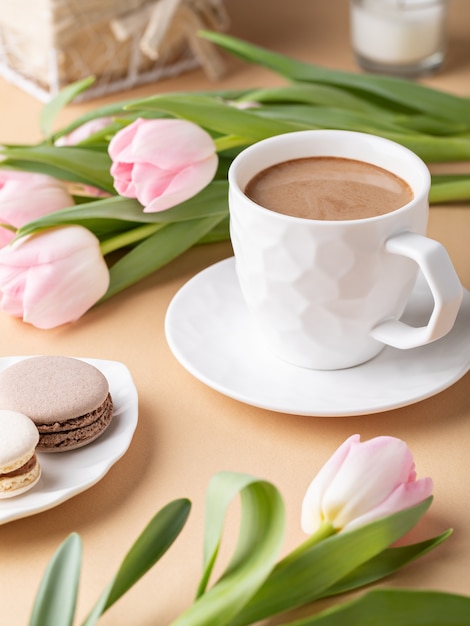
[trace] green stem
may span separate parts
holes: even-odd
[[[123,247],[130,245],[147,238],[148,237],[164,227],[167,223],[150,223],[119,234],[100,243],[100,248],[103,256]]]
[[[288,565],[312,547],[330,536],[334,535],[339,531],[329,522],[327,521],[322,523],[318,530],[310,536],[296,548],[292,551],[279,563],[279,568]]]

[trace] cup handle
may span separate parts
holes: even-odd
[[[375,326],[370,333],[373,338],[385,344],[402,349],[414,348],[434,341],[446,335],[452,328],[458,313],[463,296],[463,288],[453,266],[446,249],[439,243],[422,235],[411,232],[402,232],[392,237],[385,242],[385,249],[390,253],[405,256],[415,261],[419,266],[430,288],[434,301],[434,308],[427,325],[422,327],[413,327],[395,319],[387,319]]]

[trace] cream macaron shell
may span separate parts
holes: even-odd
[[[39,433],[34,423],[25,415],[16,411],[0,410],[0,498],[4,498],[18,495],[32,488],[40,478],[40,467],[35,455],[35,450],[39,440]],[[31,459],[31,467],[26,466]],[[24,471],[16,471],[24,467]]]

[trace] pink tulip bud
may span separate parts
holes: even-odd
[[[53,212],[73,205],[74,201],[62,182],[46,175],[4,169],[0,169],[0,224],[8,225],[16,229],[33,220]],[[15,231],[0,226],[0,247],[10,242],[15,237]]]
[[[20,318],[38,328],[47,329],[77,320],[83,314],[105,294],[109,284],[109,271],[101,253],[98,239],[88,230],[81,226],[66,226],[48,229],[20,239],[0,250],[0,309],[9,314]]]
[[[92,135],[104,129],[113,122],[113,117],[102,117],[90,120],[78,127],[68,134],[59,137],[55,143],[58,146],[73,146],[87,139]]]
[[[301,520],[302,529],[308,534],[313,534],[324,522],[328,522],[337,530],[350,530],[399,511],[416,505],[431,495],[433,486],[431,478],[416,479],[415,467],[412,454],[405,442],[395,437],[382,436],[360,443],[360,435],[352,435],[341,445],[322,468],[309,486],[303,501]]]
[[[111,173],[114,179],[114,186],[119,194],[126,197],[137,198],[144,207],[144,212],[155,212],[168,209],[194,196],[212,181],[217,168],[218,160],[213,140],[207,132],[192,122],[179,119],[138,119],[117,133],[109,143],[109,154],[113,162]]]

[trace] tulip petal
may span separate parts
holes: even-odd
[[[16,185],[6,186],[0,195],[0,221],[7,223],[17,228],[32,220],[61,209],[72,206],[74,203],[72,198],[63,185],[58,184],[52,185],[36,184],[27,186],[15,184]],[[8,195],[2,193],[8,188]]]
[[[132,178],[133,165],[122,162],[115,162],[111,167],[110,172],[114,180],[114,186],[117,192],[121,195],[128,198],[136,198],[137,194],[135,184]]]
[[[353,519],[364,514],[384,501],[397,487],[401,483],[407,481],[413,465],[412,456],[405,442],[393,437],[377,437],[353,448],[331,483],[322,503],[324,513],[328,519],[334,518],[334,524],[336,528],[343,528]]]
[[[427,498],[432,493],[432,480],[427,478],[417,481],[414,460],[411,452],[405,442],[397,438],[384,436],[361,442],[358,435],[354,435],[345,441],[322,468],[307,490],[302,507],[301,521],[303,530],[308,533],[314,533],[323,522],[331,524],[337,531],[354,528],[399,511],[414,506]]]
[[[7,245],[13,240],[15,236],[15,232],[13,231],[8,230],[10,229],[0,227],[0,248],[1,248]]]
[[[145,120],[139,119],[133,123],[125,127],[117,133],[114,136],[110,141],[108,147],[108,153],[114,163],[116,161],[128,162],[132,162],[132,152],[131,145],[138,128]]]
[[[19,240],[10,246],[0,250],[0,308],[39,328],[49,328],[76,320],[92,306],[106,291],[109,284],[109,271],[100,250],[98,239],[83,226],[67,226],[53,228]]]
[[[25,276],[23,272],[19,271],[15,268],[11,269],[4,266],[0,265],[0,284],[3,288],[0,292],[0,306],[1,310],[12,316],[21,318],[23,314],[22,301],[25,283]]]
[[[103,117],[101,118],[96,118],[88,121],[72,131],[72,132],[59,138],[54,144],[58,146],[73,146],[87,139],[92,135],[104,129],[113,122],[113,117]]]
[[[101,296],[105,293],[109,283],[109,272],[96,260],[93,273],[82,271],[91,261],[89,251],[80,251],[61,261],[61,278],[57,278],[57,267],[50,265],[41,265],[32,271],[26,286],[23,302],[23,320],[41,329],[48,329],[75,321],[91,308]]]
[[[128,197],[137,198],[147,212],[166,210],[192,197],[210,183],[216,173],[218,160],[213,139],[205,130],[192,122],[180,119],[144,119],[140,118],[116,134],[110,142],[108,152],[112,159],[111,174],[114,180],[114,185],[119,194]]]
[[[356,434],[349,437],[346,441],[341,444],[319,471],[309,486],[306,493],[302,504],[301,519],[301,528],[307,534],[313,534],[320,526],[324,519],[322,512],[321,502],[328,487],[349,454],[352,447],[360,443],[360,436]]]
[[[0,171],[0,224],[6,224],[16,229],[33,220],[53,212],[73,205],[74,201],[63,183],[49,176],[26,172],[19,172],[12,170]],[[0,248],[11,242],[15,235],[14,231],[0,227]]]
[[[210,183],[213,178],[217,168],[218,160],[217,156],[214,155],[204,161],[185,168],[172,178],[164,193],[158,197],[154,198],[149,204],[143,203],[145,207],[144,212],[155,212],[168,209],[187,200],[195,195]]]
[[[383,503],[363,515],[356,518],[344,526],[344,530],[350,530],[405,509],[410,508],[418,504],[430,496],[433,490],[433,482],[431,478],[427,477],[416,481],[401,484]]]
[[[183,165],[203,160],[211,156],[215,150],[213,140],[207,132],[194,123],[179,119],[163,119],[159,120],[148,120],[146,125],[138,125],[132,145],[133,158],[137,162],[149,162],[156,165],[162,169],[169,170],[178,169]]]
[[[154,165],[147,163],[138,163],[133,166],[132,179],[136,192],[136,196],[140,203],[145,207],[151,203],[156,198],[165,193],[175,175],[176,172],[164,170]]]

